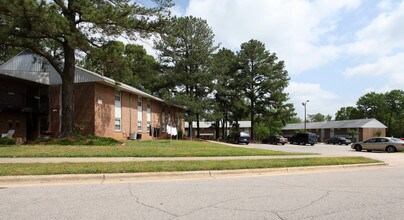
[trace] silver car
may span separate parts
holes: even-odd
[[[404,141],[397,138],[387,137],[374,137],[376,138],[371,138],[364,141],[353,143],[350,148],[357,150],[356,151],[368,150],[369,152],[374,150],[377,151],[386,151],[390,153],[398,151],[404,151]]]

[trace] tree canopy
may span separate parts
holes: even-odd
[[[195,116],[197,123],[197,137],[199,137],[199,124],[200,116],[206,112],[206,107],[210,105],[208,96],[212,91],[212,84],[213,78],[208,69],[211,55],[217,48],[214,44],[213,40],[214,36],[213,32],[205,20],[191,16],[184,17],[174,17],[170,19],[169,24],[164,27],[164,34],[160,35],[159,39],[155,41],[155,49],[157,49],[160,61],[164,66],[165,76],[163,76],[166,80],[170,82],[169,92],[174,94],[174,101],[179,104],[188,106],[189,110],[189,116],[188,120],[192,121]]]
[[[363,118],[374,118],[378,120],[387,126],[387,135],[391,136],[402,137],[404,136],[404,90],[392,90],[388,92],[382,93],[370,92],[359,98],[356,104],[356,107],[348,106],[350,107],[342,107],[336,114],[336,119],[339,120],[362,119]]]
[[[98,73],[134,87],[150,93],[154,95],[158,95],[164,85],[161,81],[160,72],[160,66],[154,57],[148,54],[142,45],[128,44],[118,41],[110,41],[101,47],[92,49],[91,53],[86,56],[80,63],[80,65],[87,69]]]
[[[268,115],[276,116],[281,114],[285,111],[289,111],[291,107],[285,104],[289,96],[284,91],[288,84],[289,77],[284,65],[284,61],[279,61],[275,53],[271,53],[265,48],[265,44],[257,40],[251,40],[242,44],[240,52],[238,53],[239,65],[241,67],[236,76],[238,82],[242,85],[244,96],[248,103],[248,114],[250,115],[251,125],[251,139],[254,140],[254,124],[257,117]]]

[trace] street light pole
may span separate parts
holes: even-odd
[[[304,131],[306,132],[307,131],[306,128],[306,110],[307,102],[309,102],[309,100],[305,100],[307,101],[302,103],[302,104],[304,107]]]

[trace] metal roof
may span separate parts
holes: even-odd
[[[348,128],[387,128],[386,126],[379,121],[373,118],[372,119],[368,119],[346,120],[338,121],[320,122],[316,122],[306,123],[306,128],[309,129],[327,129]],[[283,126],[282,130],[300,130],[304,129],[304,123],[296,123],[292,124],[287,124],[284,128]]]
[[[199,123],[199,127],[202,128],[208,128],[212,126],[215,122],[209,121],[210,122],[200,121]],[[250,128],[251,126],[251,121],[239,121],[240,128]],[[197,127],[197,122],[195,121],[192,122],[192,127],[195,128]],[[189,122],[185,122],[185,128],[188,128],[189,126]],[[227,125],[230,129],[231,127],[231,123],[229,122],[227,122]],[[219,122],[221,128],[222,125],[222,122]]]
[[[58,85],[62,83],[61,77],[53,67],[48,62],[45,58],[28,50],[25,50],[6,62],[0,66],[0,74],[22,79],[48,85]],[[93,82],[98,82],[112,86],[118,86],[121,90],[136,94],[146,98],[149,98],[156,101],[165,102],[165,101],[159,98],[137,89],[133,87],[116,81],[112,79],[93,72],[77,66],[75,68],[75,76],[74,83]],[[174,106],[185,109],[185,107],[183,106],[174,105]]]

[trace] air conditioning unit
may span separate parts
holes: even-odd
[[[137,138],[137,134],[135,133],[130,133],[129,138],[131,140],[136,140]]]

